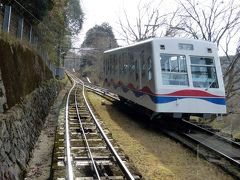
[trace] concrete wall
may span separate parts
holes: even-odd
[[[21,104],[16,105],[4,114],[0,114],[0,180],[17,179],[22,179],[23,174],[26,168],[28,162],[31,155],[31,152],[37,139],[44,124],[45,118],[55,97],[60,89],[60,86],[56,80],[51,80],[47,83],[46,83],[28,95],[22,100]]]

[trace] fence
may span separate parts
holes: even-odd
[[[31,46],[36,48],[38,52],[38,53],[42,58],[45,63],[52,72],[53,76],[57,77],[61,79],[64,77],[63,69],[55,66],[56,65],[52,64],[48,56],[47,52],[43,50],[40,46],[41,42],[41,36],[37,35],[40,34],[28,20],[22,14],[17,7],[12,6],[14,5],[9,5],[3,4],[0,0],[0,31],[2,31],[10,34],[10,35],[15,37],[21,40],[28,42]]]

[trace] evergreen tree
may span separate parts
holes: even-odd
[[[68,28],[72,35],[75,35],[79,33],[82,27],[84,16],[83,12],[79,3],[80,3],[79,0],[69,0],[66,12],[66,18],[68,26]]]
[[[104,23],[101,25],[95,25],[93,28],[89,29],[87,33],[84,41],[82,45],[82,47],[88,47],[97,48],[103,51],[107,49],[118,47],[115,37],[113,33],[112,28],[108,23]]]

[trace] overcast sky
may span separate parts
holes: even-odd
[[[83,41],[85,36],[85,34],[88,30],[96,25],[100,25],[104,22],[105,22],[109,23],[112,27],[116,38],[117,39],[121,38],[116,31],[119,27],[117,23],[118,19],[123,13],[125,9],[127,13],[128,14],[132,15],[129,17],[133,18],[136,17],[137,9],[136,7],[139,3],[141,1],[142,4],[145,4],[147,2],[151,2],[152,0],[80,0],[80,3],[85,15],[85,19],[83,25],[83,27],[77,39],[75,40],[74,45],[75,47],[75,45],[79,46]],[[177,6],[175,0],[163,0],[163,2],[161,5],[162,9],[161,10],[165,12],[171,12],[175,10]],[[234,52],[235,50],[236,44],[237,40],[236,40],[234,44]],[[118,42],[121,46],[123,42],[122,43],[120,40]],[[159,0],[158,0],[154,2],[159,2]],[[202,1],[206,1],[204,0],[199,0]]]
[[[128,14],[132,14],[132,18],[137,16],[135,15],[137,11],[136,7],[139,3],[141,1],[142,5],[146,3],[151,1],[149,0],[80,0],[80,3],[85,15],[85,17],[84,24],[78,39],[76,41],[80,42],[80,45],[83,41],[85,36],[85,34],[88,30],[96,25],[100,25],[104,22],[106,22],[110,24],[117,39],[120,38],[118,35],[117,31],[116,31],[119,26],[117,24],[118,19],[122,14],[125,9]],[[171,4],[171,9],[173,4],[175,4],[174,0],[164,0],[164,2],[169,2],[167,3]],[[165,12],[166,10],[166,5],[164,8]]]
[[[85,16],[85,18],[82,30],[81,29],[80,35],[78,40],[82,43],[83,39],[84,41],[85,34],[88,30],[96,25],[100,25],[104,22],[108,22],[112,27],[114,26],[117,20],[117,15],[122,7],[123,7],[124,0],[80,0],[81,6],[84,12]],[[130,0],[131,4],[133,2],[137,3],[136,2],[139,0]]]

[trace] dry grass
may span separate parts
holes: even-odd
[[[232,137],[240,140],[240,127],[239,114],[230,114],[224,117],[220,117],[211,122],[210,125],[211,126],[215,129],[221,130],[220,131],[220,132],[232,135]]]
[[[92,93],[88,93],[89,98],[94,107],[101,117],[117,142],[124,151],[130,158],[131,161],[139,171],[143,175],[144,179],[157,180],[164,179],[168,180],[177,179],[190,179],[188,180],[197,179],[217,179],[215,180],[224,179],[233,179],[220,169],[204,160],[203,160],[180,144],[150,129],[145,128],[139,123],[130,118],[112,105],[111,102],[105,100],[105,105],[101,105],[102,98]]]

